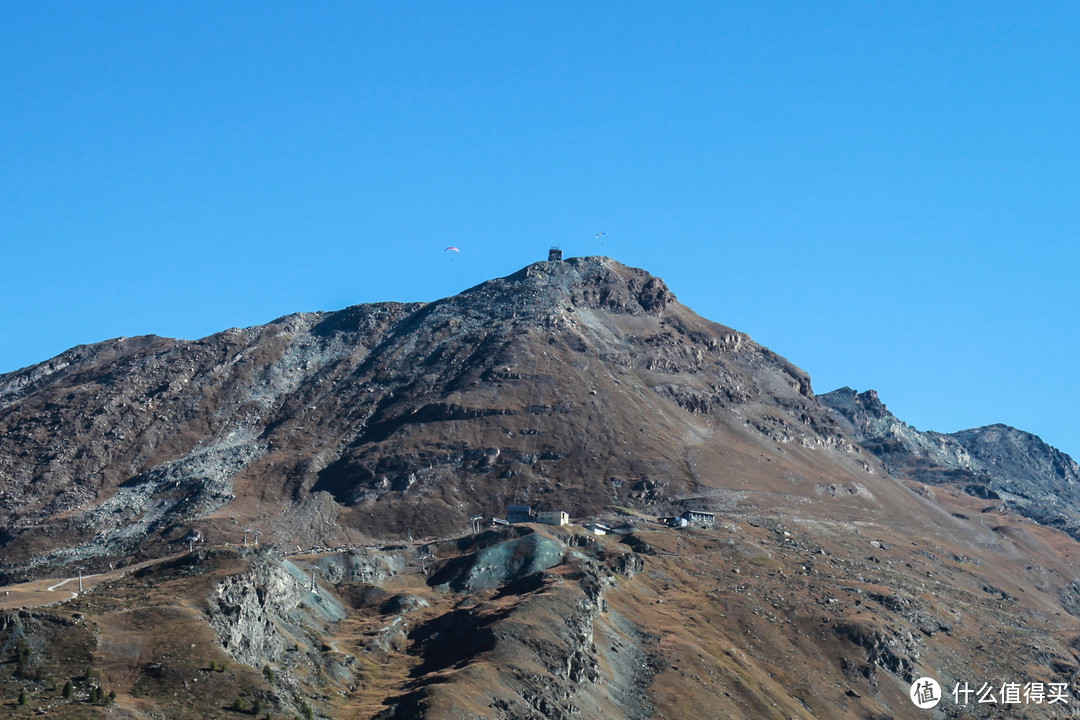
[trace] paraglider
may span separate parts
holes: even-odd
[[[597,239],[606,234],[605,232],[600,232],[596,234],[595,237]]]
[[[454,246],[450,246],[446,248],[445,248],[444,252],[448,251],[452,251],[460,253],[460,249]]]

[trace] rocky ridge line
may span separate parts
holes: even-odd
[[[947,434],[919,430],[902,421],[886,408],[875,391],[858,392],[850,388],[842,388],[819,396],[822,403],[831,409],[840,425],[866,449],[878,457],[892,474],[930,484],[953,484],[969,495],[992,501],[1001,501],[1032,520],[1064,531],[1080,540],[1080,465],[1066,454],[1050,446],[1034,435],[1003,424],[996,424]]]

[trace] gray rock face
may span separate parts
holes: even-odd
[[[306,576],[300,569],[279,557],[258,556],[253,560],[251,570],[247,573],[230,576],[217,585],[208,601],[208,621],[216,632],[222,648],[234,658],[252,667],[259,668],[271,657],[285,666],[308,661],[302,653],[286,653],[286,649],[309,646],[308,638],[312,628],[322,628],[345,617],[345,609],[336,599],[322,594],[311,593]]]
[[[496,588],[515,580],[547,570],[561,562],[566,549],[564,545],[543,535],[530,534],[523,537],[493,545],[449,563],[432,579],[432,583],[444,591],[471,592]]]
[[[932,484],[955,483],[969,494],[989,500],[1003,500],[1011,507],[1033,520],[1062,530],[1080,540],[1080,466],[1072,458],[1047,444],[1035,435],[1001,424],[997,424],[948,434],[920,431],[901,421],[887,409],[874,390],[859,393],[848,387],[819,396],[820,401],[832,410],[839,424],[865,448],[879,457],[892,474]]]

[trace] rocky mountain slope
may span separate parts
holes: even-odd
[[[946,695],[929,717],[1076,717],[1080,697],[1080,542],[1029,508],[1053,502],[1066,514],[1076,466],[1018,431],[995,427],[948,436],[919,433],[891,417],[874,395],[842,391],[817,398],[805,373],[741,333],[701,318],[680,303],[661,280],[603,257],[536,264],[435,303],[363,305],[331,313],[301,314],[191,342],[146,336],[81,347],[0,380],[0,646],[0,704],[11,716],[169,720],[239,717],[470,720],[720,717],[745,720],[925,718],[908,697],[915,678],[937,677]],[[598,537],[577,526],[521,525],[473,533],[471,517],[500,515],[514,501],[606,521],[614,531]],[[655,516],[687,509],[713,512],[713,527],[668,529]],[[1056,691],[1055,701],[1004,703],[1004,687],[1016,684]],[[961,683],[996,688],[1000,703],[962,702],[949,693]]]
[[[930,484],[950,484],[964,492],[983,499],[1000,500],[1016,511],[1043,524],[1061,529],[1080,540],[1080,466],[1072,458],[1050,446],[1034,435],[1002,424],[998,424],[947,434],[920,431],[899,420],[885,406],[874,391],[858,393],[848,387],[819,396],[820,401],[832,409],[844,430],[865,448],[879,457],[892,474]]]
[[[677,302],[661,280],[602,257],[537,264],[433,304],[366,304],[337,312],[302,314],[192,342],[150,337],[122,339],[74,349],[45,363],[0,377],[0,541],[9,575],[73,561],[116,564],[137,553],[165,553],[195,528],[208,537],[236,537],[247,524],[294,546],[335,545],[363,537],[433,535],[467,527],[470,516],[502,514],[515,499],[587,516],[618,503],[662,511],[720,493],[770,485],[783,488],[785,496],[818,499],[837,473],[851,489],[876,471],[814,397],[806,373],[739,333],[701,318]]]

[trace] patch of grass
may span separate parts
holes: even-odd
[[[771,570],[780,566],[780,562],[770,555],[762,554],[748,556],[746,560],[750,565]]]

